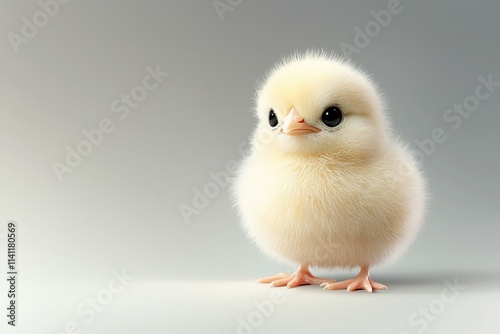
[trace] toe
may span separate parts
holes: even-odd
[[[336,281],[332,279],[327,279],[316,277],[317,276],[307,275],[295,274],[295,277],[289,282],[287,286],[290,288],[296,287],[302,285],[320,285],[326,283],[326,284],[333,283]]]
[[[347,287],[347,291],[365,290],[371,293],[373,290],[368,278],[364,278],[364,279],[357,278]]]
[[[387,290],[388,288],[384,285],[380,283],[376,282],[375,282],[370,279],[370,283],[374,290]]]
[[[291,281],[291,277],[286,277],[284,278],[278,279],[273,281],[271,284],[272,287],[281,287],[286,285]]]
[[[279,273],[279,274],[272,276],[261,278],[256,281],[259,283],[272,283],[272,282],[277,280],[283,278],[290,276],[290,274],[288,273]]]
[[[363,289],[371,293],[373,292],[373,290],[372,286],[369,281],[370,280],[366,279],[362,281],[362,285]]]
[[[318,278],[320,277],[311,276],[313,277],[307,277],[306,280],[307,284],[321,285],[325,283],[329,284],[330,283],[335,283],[336,281],[332,279]]]
[[[332,283],[328,283],[325,285],[324,286],[324,290],[339,290],[348,288],[348,287],[352,282],[352,280],[349,280],[340,282]]]
[[[298,280],[295,277],[294,279],[288,282],[286,286],[288,287],[286,288],[294,288],[303,284]]]

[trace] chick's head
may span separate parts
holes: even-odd
[[[375,86],[367,76],[349,63],[324,54],[306,54],[284,60],[273,69],[258,91],[256,108],[258,123],[254,136],[254,146],[258,145],[266,149],[294,154],[331,156],[336,159],[349,161],[366,159],[373,155],[383,146],[388,130],[383,111],[383,103]]]

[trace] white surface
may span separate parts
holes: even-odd
[[[497,286],[500,279],[500,273],[475,272],[459,273],[441,273],[392,276],[379,276],[375,278],[389,286],[389,290],[370,294],[366,292],[324,291],[319,286],[305,286],[294,289],[274,288],[248,280],[218,281],[191,280],[185,281],[155,281],[134,279],[119,293],[113,296],[112,301],[87,324],[86,317],[78,314],[75,308],[89,297],[94,297],[107,286],[112,275],[101,280],[68,282],[57,278],[42,283],[34,280],[23,282],[20,304],[19,325],[15,330],[8,329],[7,333],[64,333],[64,327],[72,321],[77,322],[82,333],[247,333],[242,328],[238,332],[239,317],[247,319],[253,315],[262,325],[252,328],[248,333],[369,333],[419,333],[420,325],[412,325],[409,321],[410,316],[424,307],[428,308],[439,299],[446,286],[445,280],[454,281],[456,277],[459,283],[466,287],[452,303],[444,303],[445,309],[421,332],[430,333],[499,333],[500,327],[496,314],[500,306],[500,291]],[[274,305],[268,316],[258,317],[256,303],[271,299],[272,293],[280,295],[280,303]],[[335,275],[342,280],[346,275]],[[448,298],[454,295],[447,293]]]

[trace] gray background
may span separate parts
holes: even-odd
[[[0,13],[1,46],[0,51],[0,233],[5,234],[8,220],[19,222],[19,326],[12,333],[60,333],[69,322],[76,321],[82,333],[237,333],[239,317],[245,319],[257,309],[254,302],[270,298],[271,288],[253,283],[256,278],[295,268],[267,259],[243,236],[226,187],[187,223],[179,213],[180,204],[192,205],[195,189],[202,190],[212,179],[209,173],[225,171],[227,163],[242,158],[237,146],[247,141],[255,122],[251,112],[255,84],[276,61],[293,52],[313,48],[340,52],[343,42],[354,46],[355,30],[374,20],[370,12],[386,9],[389,1],[338,2],[328,1],[243,1],[219,17],[211,1],[75,1],[65,5],[16,53],[8,38],[10,32],[21,35],[22,19],[42,10],[37,1],[2,1]],[[443,128],[447,137],[423,163],[432,197],[422,234],[403,257],[372,271],[375,279],[387,284],[390,290],[370,295],[365,292],[326,292],[315,286],[282,291],[284,300],[251,333],[345,333],[417,333],[424,328],[410,323],[411,315],[438,301],[446,280],[459,282],[467,288],[426,324],[425,333],[462,332],[500,333],[497,311],[499,307],[500,157],[499,107],[500,91],[495,91],[456,129],[442,119],[445,111],[474,93],[480,75],[500,82],[499,1],[401,1],[402,10],[352,58],[376,80],[386,96],[396,131],[409,143],[429,138],[434,128]],[[103,118],[109,118],[116,128],[60,183],[51,165],[54,161],[64,162],[67,144],[73,148],[84,138],[82,130],[96,128]],[[111,109],[111,102],[141,83],[148,67],[159,67],[170,75],[122,121]],[[135,277],[89,324],[75,311],[78,305],[106,288],[115,268]],[[355,272],[319,270],[314,272],[343,280]],[[6,305],[6,283],[2,280],[0,305]],[[2,263],[6,263],[4,235],[0,235]],[[1,327],[8,328],[3,314]]]

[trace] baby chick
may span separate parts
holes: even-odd
[[[293,274],[282,273],[271,277],[261,278],[259,282],[280,286],[294,287],[305,284],[319,284],[327,290],[345,289],[349,291],[364,289],[370,292],[387,287],[370,279],[369,269],[401,251],[413,240],[422,223],[425,193],[423,179],[409,151],[392,135],[381,97],[371,80],[362,72],[349,63],[323,53],[307,53],[284,60],[275,67],[257,93],[256,112],[258,123],[251,140],[251,151],[242,163],[234,186],[235,200],[245,229],[249,236],[265,253],[287,262],[300,264],[300,268]],[[340,282],[313,276],[308,266],[328,268],[360,268],[360,272],[355,278]]]

